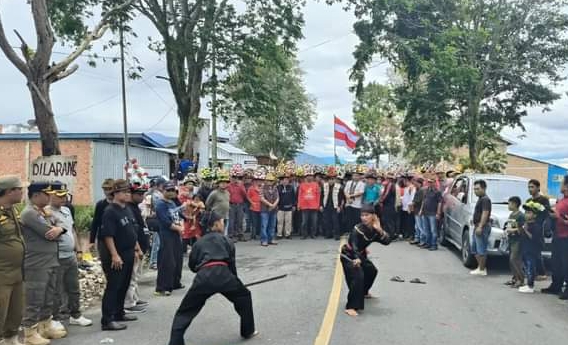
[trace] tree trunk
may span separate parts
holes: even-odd
[[[191,89],[189,97],[189,110],[186,114],[187,118],[187,122],[186,135],[184,148],[184,157],[188,159],[194,159],[196,149],[194,146],[196,135],[198,130],[199,118],[201,107],[201,95],[202,73],[200,69],[192,78]],[[201,167],[208,166],[209,162],[209,157],[200,157]]]
[[[50,98],[50,86],[49,82],[41,80],[44,78],[40,77],[35,79],[39,82],[32,81],[28,81],[29,88],[33,104],[35,118],[36,124],[40,133],[42,152],[42,156],[60,155],[61,153],[59,143],[57,126],[53,115],[52,106]]]
[[[469,101],[468,108],[468,147],[471,169],[476,170],[478,167],[478,137],[477,139],[479,122],[478,124],[479,115],[480,99],[479,97],[474,97]]]

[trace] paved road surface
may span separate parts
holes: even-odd
[[[568,333],[568,304],[553,297],[538,294],[524,296],[503,285],[508,277],[506,262],[499,260],[490,262],[492,269],[489,277],[471,277],[460,262],[457,251],[444,248],[437,252],[423,251],[402,242],[395,243],[387,247],[376,244],[371,246],[371,258],[379,267],[379,277],[372,291],[379,299],[367,303],[365,312],[357,318],[350,318],[343,314],[346,290],[342,280],[339,305],[334,322],[323,326],[323,332],[319,333],[328,303],[333,307],[334,298],[330,299],[334,278],[339,243],[332,240],[313,240],[303,241],[296,239],[282,242],[278,247],[263,248],[254,243],[239,243],[237,249],[239,273],[244,282],[285,273],[289,276],[279,281],[251,287],[259,337],[245,342],[240,339],[238,331],[239,320],[231,305],[221,296],[216,296],[209,301],[186,335],[187,345],[230,345],[235,344],[314,345],[317,336],[332,330],[330,344],[343,345],[355,343],[401,345],[455,344],[463,342],[477,344],[564,344]],[[83,329],[71,328],[70,337],[52,344],[71,345],[99,344],[104,338],[111,337],[116,345],[147,345],[166,344],[173,315],[184,293],[180,290],[170,297],[156,298],[151,296],[153,288],[151,281],[143,286],[142,294],[152,302],[147,313],[140,315],[140,322],[130,323],[127,332],[100,332],[98,310],[91,310],[86,313],[97,321],[95,326]],[[388,281],[394,275],[402,276],[408,282],[398,283]],[[187,270],[183,276],[186,286],[191,285],[192,274]],[[426,281],[427,285],[409,284],[411,278],[419,278]],[[543,287],[548,283],[539,283],[538,287]],[[316,344],[326,345],[325,341]]]

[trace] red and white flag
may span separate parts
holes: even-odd
[[[358,133],[353,130],[337,117],[334,117],[334,136],[336,145],[343,146],[351,150],[355,150],[356,144],[360,137],[359,137]]]

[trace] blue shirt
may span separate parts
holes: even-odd
[[[374,204],[378,201],[380,194],[380,190],[379,185],[375,184],[371,186],[367,185],[365,187],[365,191],[363,197],[363,203],[366,204]]]

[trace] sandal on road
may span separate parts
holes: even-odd
[[[391,278],[390,281],[402,283],[406,281],[405,280],[399,276],[395,276]]]
[[[419,284],[425,284],[427,283],[423,281],[418,278],[415,278],[411,280],[410,283]]]

